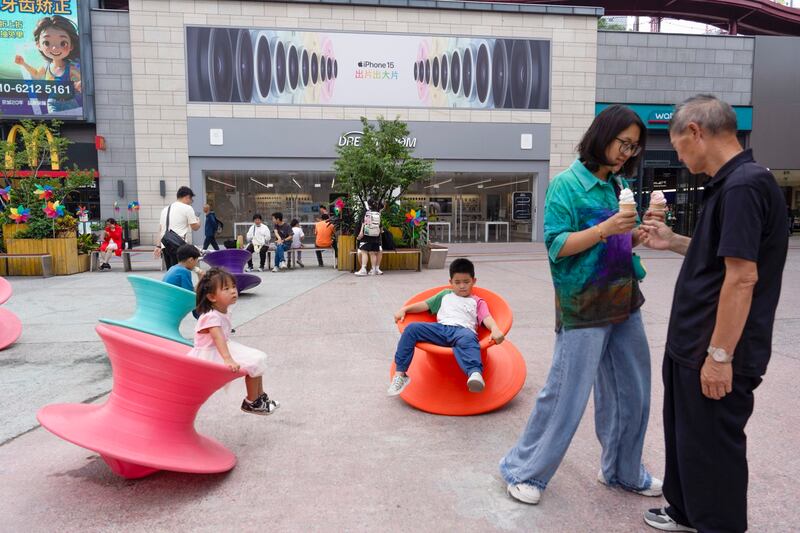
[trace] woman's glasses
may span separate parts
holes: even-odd
[[[616,140],[620,142],[620,152],[625,155],[632,157],[634,157],[640,154],[643,148],[637,143],[631,143],[625,140],[615,137]]]

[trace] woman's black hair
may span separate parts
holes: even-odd
[[[598,114],[584,135],[577,147],[580,160],[589,171],[594,172],[602,165],[614,166],[608,162],[605,155],[607,147],[614,142],[620,133],[631,125],[636,125],[640,131],[640,135],[638,143],[641,148],[640,152],[637,156],[629,158],[623,166],[620,172],[627,176],[634,176],[638,170],[639,162],[645,151],[647,133],[645,125],[639,116],[629,107],[621,105],[611,105]]]
[[[111,224],[116,225],[117,223],[115,219],[113,218],[109,218],[105,220],[107,224]]]
[[[236,285],[236,280],[234,276],[226,270],[221,268],[211,268],[201,277],[196,288],[196,306],[197,312],[201,315],[210,312],[213,308],[212,302],[208,299],[208,295],[213,293],[229,284]]]

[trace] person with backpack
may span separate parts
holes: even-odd
[[[158,244],[154,255],[159,258],[163,254],[165,264],[168,269],[178,263],[177,250],[182,244],[190,243],[192,230],[200,230],[200,220],[192,208],[194,193],[188,186],[181,186],[178,190],[176,196],[177,200],[163,209],[160,215]]]
[[[209,204],[205,204],[203,208],[205,216],[205,224],[204,228],[205,236],[204,243],[202,248],[205,252],[210,245],[215,250],[219,250],[219,246],[215,238],[217,231],[223,229],[224,225],[221,221],[218,220],[215,213]]]
[[[382,253],[381,236],[381,216],[380,212],[383,206],[377,200],[371,199],[366,203],[367,210],[364,217],[358,237],[359,242],[358,249],[358,255],[361,266],[360,270],[354,274],[358,276],[375,275],[381,275],[384,273],[379,269],[380,265]],[[366,266],[369,258],[372,268],[368,273]]]

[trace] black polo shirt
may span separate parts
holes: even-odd
[[[725,277],[725,257],[741,258],[757,263],[758,281],[754,289],[752,303],[742,336],[734,352],[733,370],[736,374],[759,377],[765,373],[771,352],[773,323],[781,287],[782,273],[787,254],[788,232],[785,216],[785,199],[775,179],[767,169],[754,162],[751,150],[745,150],[726,163],[705,185],[702,208],[694,234],[676,284],[667,338],[666,354],[679,364],[699,369],[703,364],[715,325],[720,292]]]

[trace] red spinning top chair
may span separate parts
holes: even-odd
[[[0,308],[0,350],[4,349],[15,342],[20,337],[22,330],[22,324],[19,318],[12,312],[6,309]],[[10,298],[13,292],[11,285],[5,278],[0,277],[0,305],[4,303]]]
[[[452,348],[425,343],[417,343],[413,360],[408,371],[411,381],[399,397],[417,409],[436,414],[462,416],[491,412],[512,400],[524,385],[527,369],[522,355],[510,341],[506,340],[499,345],[495,345],[488,330],[482,326],[477,331],[481,351],[485,389],[480,393],[469,393],[466,384],[466,377],[456,361]],[[486,301],[491,315],[503,333],[507,334],[513,322],[513,313],[505,300],[495,293],[479,287],[473,287],[473,293]],[[424,312],[406,314],[404,321],[397,324],[401,333],[411,322],[436,322],[435,314]],[[441,286],[424,291],[410,298],[404,305],[408,305],[428,299],[449,286]],[[391,374],[396,370],[392,363]]]
[[[232,469],[236,463],[235,455],[218,442],[195,432],[194,421],[198,410],[211,394],[228,382],[246,374],[242,371],[234,373],[223,365],[187,356],[190,347],[180,343],[131,329],[101,323],[95,328],[106,347],[113,371],[113,389],[106,404],[52,404],[39,410],[36,417],[44,427],[61,438],[82,447],[98,452],[113,471],[124,478],[141,478],[162,469],[190,473],[219,473]]]

